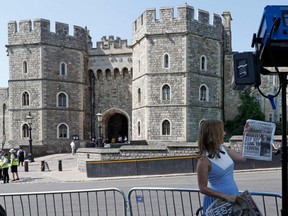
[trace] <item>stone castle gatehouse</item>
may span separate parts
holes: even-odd
[[[161,8],[159,17],[156,17],[156,9],[148,9],[132,24],[132,45],[127,44],[127,40],[112,36],[104,37],[93,47],[92,39],[87,28],[74,26],[74,34],[69,36],[69,25],[56,21],[55,32],[50,32],[50,21],[43,19],[12,21],[8,23],[8,37],[7,52],[9,56],[9,87],[0,89],[0,99],[2,103],[0,137],[4,147],[28,145],[29,139],[29,126],[26,118],[29,112],[32,116],[32,143],[47,152],[69,151],[71,139],[76,136],[81,140],[90,140],[101,135],[109,141],[114,138],[127,136],[130,141],[144,140],[151,145],[182,144],[197,141],[198,125],[201,120],[211,118],[224,119],[225,115],[232,115],[237,108],[229,101],[229,109],[225,111],[224,94],[231,94],[230,80],[231,76],[231,14],[225,11],[222,16],[215,14],[211,15],[203,10],[196,11],[189,4],[177,8],[177,17],[174,17],[174,8],[169,7]],[[101,125],[97,120],[97,113],[102,113]]]

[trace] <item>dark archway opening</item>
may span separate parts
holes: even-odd
[[[123,115],[118,113],[111,116],[108,121],[108,139],[110,143],[113,137],[116,141],[117,143],[117,139],[120,135],[124,140],[125,135],[128,139],[128,121],[126,117]]]

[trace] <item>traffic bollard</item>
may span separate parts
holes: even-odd
[[[62,160],[59,160],[58,163],[58,171],[62,171]]]
[[[28,162],[30,161],[26,160],[24,162],[24,171],[26,172],[30,171],[28,169]]]
[[[41,171],[45,171],[45,161],[41,161]]]

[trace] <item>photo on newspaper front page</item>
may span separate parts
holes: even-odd
[[[243,137],[242,155],[246,158],[251,159],[270,161],[272,160],[272,150],[273,150],[272,146],[274,138],[274,135],[276,127],[275,123],[255,120],[248,119],[246,122]]]

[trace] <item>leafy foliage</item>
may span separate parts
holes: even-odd
[[[261,107],[255,96],[252,95],[250,90],[246,90],[240,93],[241,104],[238,108],[239,113],[233,120],[229,120],[225,122],[225,127],[227,135],[226,136],[230,138],[231,136],[236,135],[242,135],[243,133],[243,128],[245,124],[247,119],[251,119],[264,121],[265,119],[265,114],[262,112]]]

